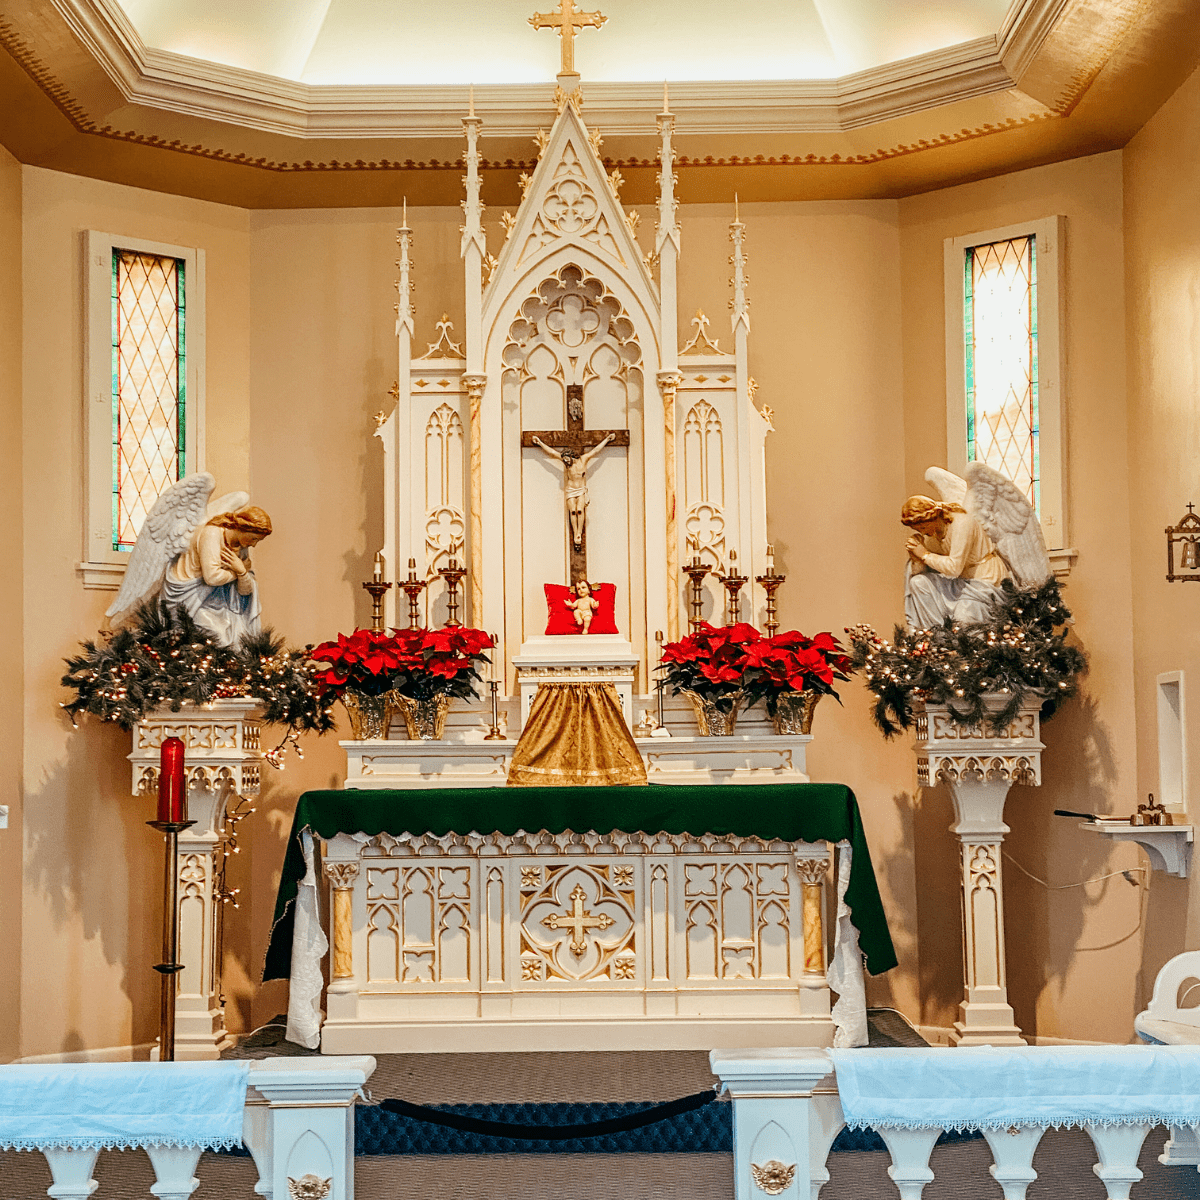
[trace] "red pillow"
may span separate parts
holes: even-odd
[[[565,585],[545,584],[544,588],[548,609],[547,635],[559,635],[582,634],[582,629],[575,619],[575,611],[566,606],[566,600],[575,598],[573,589]],[[592,585],[592,594],[599,603],[599,607],[593,611],[588,634],[615,634],[619,632],[615,622],[615,585],[610,583]]]

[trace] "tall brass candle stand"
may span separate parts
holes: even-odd
[[[447,619],[445,623],[446,627],[459,627],[462,623],[458,618],[459,601],[458,596],[458,589],[459,583],[468,572],[465,568],[460,567],[456,558],[451,557],[447,566],[439,570],[438,574],[446,581],[447,591]]]
[[[749,578],[737,574],[736,559],[736,550],[729,550],[729,575],[717,576],[728,592],[726,618],[726,625],[732,625],[738,623],[740,616],[740,591]]]
[[[177,856],[178,834],[196,823],[192,820],[176,821],[163,821],[155,820],[146,823],[165,835],[164,911],[163,930],[163,961],[153,967],[161,974],[159,1061],[174,1061],[176,978],[186,964],[178,963],[178,877]]]
[[[691,583],[691,593],[690,606],[692,611],[689,620],[689,631],[694,633],[703,621],[702,615],[703,599],[703,581],[709,570],[696,553],[690,563],[683,566],[682,570],[688,575]]]
[[[427,586],[427,582],[418,578],[416,571],[416,558],[410,558],[408,579],[399,583],[400,588],[407,594],[409,606],[409,629],[416,629],[420,627],[419,598]]]
[[[371,627],[375,631],[382,631],[384,627],[383,621],[382,600],[384,595],[393,585],[389,582],[382,581],[382,556],[377,553],[375,560],[372,580],[363,582],[362,587],[370,593],[372,600]]]

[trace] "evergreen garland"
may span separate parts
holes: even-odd
[[[307,650],[290,649],[268,629],[243,641],[240,648],[222,647],[183,610],[169,608],[161,597],[141,605],[126,626],[81,645],[83,653],[67,659],[62,684],[76,693],[71,701],[62,705],[75,725],[80,714],[88,714],[130,730],[150,712],[165,706],[178,713],[185,702],[201,705],[222,697],[252,697],[262,702],[264,722],[287,726],[289,738],[301,732],[323,733],[332,728],[331,701],[323,700]]]
[[[986,726],[997,736],[1030,697],[1042,696],[1041,719],[1048,719],[1063,701],[1075,694],[1079,678],[1087,669],[1086,654],[1066,641],[1071,616],[1054,577],[1037,587],[1018,589],[1009,579],[1002,582],[1003,597],[987,622],[957,625],[948,620],[938,629],[914,631],[896,627],[892,644],[878,637],[870,626],[859,625],[847,630],[851,645],[851,660],[877,698],[873,710],[874,721],[887,738],[914,725],[914,700],[947,705],[958,722],[967,726]],[[996,693],[1009,697],[1000,711],[986,713],[983,696]]]

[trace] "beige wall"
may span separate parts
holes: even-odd
[[[1059,214],[1068,218],[1065,252],[1069,536],[1080,555],[1064,594],[1077,620],[1075,632],[1092,663],[1081,695],[1045,726],[1044,784],[1040,789],[1013,788],[1006,807],[1008,855],[1028,871],[1055,887],[1138,864],[1138,851],[1128,844],[1112,848],[1051,810],[1130,811],[1136,780],[1133,714],[1128,450],[1125,408],[1121,156],[1116,151],[900,201],[904,356],[905,476],[909,491],[926,491],[925,467],[946,461],[943,239]],[[1009,987],[1018,1025],[1037,1036],[1126,1041],[1144,998],[1136,977],[1141,953],[1140,894],[1120,877],[1083,888],[1047,891],[1006,861]],[[949,796],[939,787],[917,798],[915,820],[923,1016],[927,1022],[945,1025],[960,998],[960,921],[951,886],[956,870]]]
[[[752,305],[751,370],[777,427],[766,445],[771,537],[789,581],[781,592],[783,621],[811,632],[867,621],[886,631],[901,614],[902,537],[895,512],[928,465],[945,461],[943,238],[1061,212],[1067,216],[1069,496],[1078,561],[1067,593],[1093,667],[1083,696],[1047,726],[1046,786],[1012,793],[1008,849],[1019,864],[1056,886],[1138,863],[1133,846],[1111,848],[1049,813],[1054,807],[1127,811],[1151,763],[1153,672],[1179,666],[1186,589],[1134,585],[1130,573],[1131,497],[1158,488],[1152,521],[1135,511],[1137,533],[1158,529],[1187,499],[1198,428],[1176,411],[1193,401],[1191,360],[1174,349],[1189,333],[1196,281],[1169,258],[1173,194],[1185,209],[1186,179],[1163,188],[1175,122],[1195,117],[1175,99],[1136,144],[1149,184],[1124,179],[1130,232],[1129,311],[1153,359],[1130,363],[1131,429],[1126,424],[1121,155],[1103,155],[901,201],[746,205]],[[268,621],[295,643],[313,642],[367,620],[367,597],[359,586],[381,537],[381,454],[372,422],[394,380],[395,209],[325,210],[253,213],[25,168],[24,172],[25,880],[22,973],[22,1055],[150,1040],[154,1030],[159,847],[127,785],[127,736],[91,724],[74,733],[58,712],[60,660],[97,627],[111,593],[84,592],[75,571],[81,544],[80,231],[89,228],[205,248],[208,268],[208,464],[223,488],[247,486],[274,518],[276,533],[255,553]],[[917,795],[908,739],[886,743],[869,723],[867,694],[854,683],[820,707],[809,765],[815,778],[845,780],[858,794],[902,965],[870,986],[870,996],[928,1024],[948,1024],[961,993],[958,884],[948,798],[938,789]],[[1052,893],[1007,867],[1010,981],[1019,1023],[1038,1036],[1127,1040],[1148,980],[1137,972],[1174,949],[1155,943],[1144,964],[1138,893],[1121,879]],[[256,985],[290,813],[301,790],[338,785],[345,763],[334,736],[306,742],[306,757],[269,776],[232,882],[242,889],[242,907],[228,918],[226,976],[231,1026],[250,1029],[284,1008],[284,987]],[[693,204],[681,210],[680,333],[700,306],[728,346],[728,211]],[[413,209],[418,351],[444,310],[463,328],[457,209]],[[0,239],[14,237],[21,210],[7,160],[0,162]],[[1168,315],[1134,251],[1144,246],[1179,295]],[[1150,923],[1170,889],[1156,874],[1148,902]],[[0,388],[13,371],[0,340]],[[1176,464],[1175,484],[1156,465],[1167,454]],[[14,290],[0,281],[0,316]]]
[[[1124,153],[1126,260],[1126,305],[1129,353],[1130,509],[1134,611],[1135,685],[1138,757],[1136,795],[1159,791],[1156,725],[1156,675],[1169,671],[1184,670],[1188,719],[1190,818],[1200,815],[1200,642],[1197,637],[1198,589],[1166,581],[1165,526],[1177,524],[1189,501],[1200,502],[1200,213],[1195,202],[1200,190],[1200,74],[1193,75],[1129,144]],[[1150,988],[1161,964],[1176,953],[1200,946],[1200,887],[1156,872],[1148,910],[1148,936],[1142,972],[1143,990]]]
[[[26,167],[23,172],[24,391],[24,885],[20,1055],[37,1055],[149,1042],[157,1031],[157,941],[161,928],[161,838],[143,824],[153,814],[129,794],[128,736],[115,727],[86,722],[75,732],[60,710],[62,659],[99,628],[112,592],[85,591],[76,570],[82,547],[82,231],[88,229],[206,249],[208,280],[208,465],[230,489],[248,482],[248,219],[242,211]]]
[[[9,806],[8,828],[0,831],[0,926],[4,931],[4,951],[0,958],[0,1010],[6,1017],[0,1024],[0,1063],[18,1055],[22,893],[21,874],[23,628],[21,555],[22,468],[21,355],[22,307],[21,233],[22,205],[20,164],[0,147],[0,510],[8,514],[7,550],[9,566],[0,580],[0,627],[5,631],[0,653],[0,803]]]

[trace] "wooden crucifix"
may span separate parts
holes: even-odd
[[[522,432],[521,446],[539,448],[563,467],[567,522],[569,530],[570,558],[570,583],[587,579],[586,546],[586,510],[588,503],[586,471],[592,460],[608,445],[629,447],[629,429],[607,430],[584,429],[583,386],[570,383],[567,387],[567,429],[554,431],[536,430]]]

